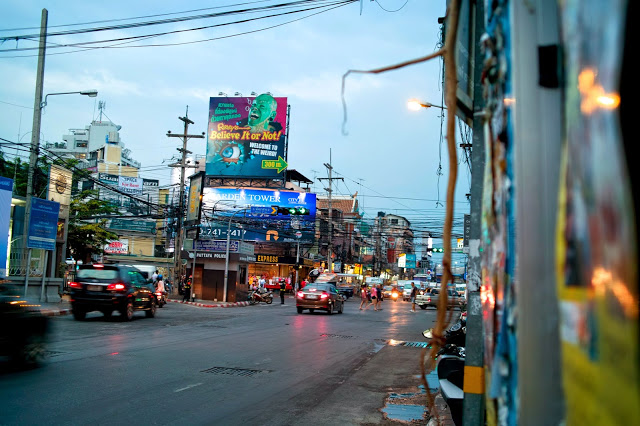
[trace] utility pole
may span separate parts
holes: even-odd
[[[185,117],[178,117],[184,124],[184,131],[182,135],[178,134],[172,134],[171,131],[166,132],[168,137],[175,137],[182,138],[183,146],[176,149],[183,154],[179,165],[169,165],[172,167],[181,167],[177,223],[177,228],[174,246],[174,268],[172,276],[174,284],[180,267],[180,256],[182,248],[182,230],[183,208],[184,195],[185,175],[185,169],[198,167],[196,164],[188,165],[186,163],[187,154],[193,153],[187,150],[187,142],[189,138],[204,138],[205,133],[203,131],[201,135],[189,135],[188,130],[189,124],[194,124],[194,122],[188,118],[188,105],[187,107]],[[195,270],[191,273],[194,274]],[[193,287],[191,291],[193,292]]]
[[[41,24],[37,70],[37,74],[32,131],[29,164],[29,170],[27,179],[26,198],[26,202],[23,233],[23,256],[25,275],[25,297],[27,294],[28,280],[30,265],[30,251],[28,248],[28,235],[34,182],[33,177],[35,173],[39,151],[39,143],[41,123],[41,107],[43,95],[43,84],[45,60],[47,26],[48,20],[48,13],[47,9],[42,9]],[[45,268],[43,268],[43,276],[45,273]]]
[[[332,255],[332,236],[333,232],[332,213],[332,180],[343,180],[343,178],[332,178],[332,172],[333,168],[331,164],[332,159],[331,156],[331,148],[330,151],[330,163],[324,163],[324,165],[328,170],[328,178],[318,178],[318,180],[329,180],[329,188],[324,188],[328,193],[329,212],[328,213],[328,256],[327,254],[329,272],[333,272]]]

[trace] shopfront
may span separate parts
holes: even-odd
[[[290,256],[281,256],[270,254],[255,254],[256,260],[254,264],[249,265],[249,280],[256,283],[262,276],[265,279],[267,288],[275,289],[279,288],[279,279],[284,279],[287,283],[287,288],[291,289],[296,279],[296,257]],[[312,260],[300,258],[299,261],[298,278],[298,282],[307,277],[308,273],[313,268],[313,264]]]

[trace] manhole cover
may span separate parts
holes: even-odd
[[[353,338],[353,336],[342,335],[332,334],[321,334],[321,337],[339,338]]]
[[[239,376],[253,376],[260,373],[269,372],[268,370],[261,370],[245,369],[237,368],[217,367],[213,367],[208,369],[200,371],[204,373],[219,374]]]

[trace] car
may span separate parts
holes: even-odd
[[[426,291],[419,293],[416,297],[416,304],[420,306],[421,309],[426,309],[429,307],[433,307],[437,308],[438,306],[440,291],[440,289],[434,288],[430,292]],[[447,292],[447,309],[460,308],[462,305],[461,301],[462,299],[454,289],[448,289]]]
[[[325,310],[330,315],[335,311],[341,315],[344,308],[344,297],[338,291],[335,285],[328,283],[310,283],[303,289],[296,293],[296,309],[300,315],[306,308],[312,313],[316,310]]]
[[[383,287],[383,293],[382,291],[383,297],[383,298],[387,298],[391,299],[392,298],[392,294],[395,288],[391,285],[388,285]]]
[[[88,312],[99,311],[107,318],[111,317],[113,311],[118,311],[123,321],[130,321],[133,317],[135,311],[145,311],[146,316],[152,319],[155,315],[157,306],[154,286],[149,280],[145,279],[137,268],[125,265],[89,264],[80,266],[76,273],[75,281],[69,284],[71,305],[73,315],[76,320],[84,320]]]
[[[0,324],[0,355],[6,357],[20,367],[30,368],[39,366],[46,360],[48,336],[50,325],[49,318],[37,303],[33,303],[25,299],[20,295],[23,287],[5,281],[0,283]]]

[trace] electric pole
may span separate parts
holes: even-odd
[[[329,180],[329,188],[324,188],[328,193],[328,202],[329,206],[328,219],[328,253],[327,255],[329,272],[333,272],[332,255],[332,235],[333,231],[332,214],[332,180],[343,180],[343,178],[332,178],[332,172],[333,168],[331,164],[331,148],[330,150],[330,163],[324,163],[324,165],[328,170],[328,178],[318,178],[319,181],[325,180]]]
[[[187,154],[193,153],[187,150],[187,142],[189,138],[204,138],[205,133],[203,132],[199,135],[192,135],[188,134],[188,130],[189,124],[194,124],[194,122],[188,118],[188,105],[187,107],[185,117],[178,117],[184,124],[184,131],[182,135],[178,134],[172,134],[171,131],[166,132],[168,137],[175,137],[182,138],[183,143],[182,148],[177,148],[177,150],[183,154],[179,165],[170,165],[170,167],[181,167],[180,179],[179,200],[178,204],[177,227],[174,245],[174,268],[172,276],[174,284],[176,281],[176,277],[180,267],[180,256],[182,248],[182,227],[185,177],[185,169],[198,167],[196,164],[188,165],[186,163]]]

